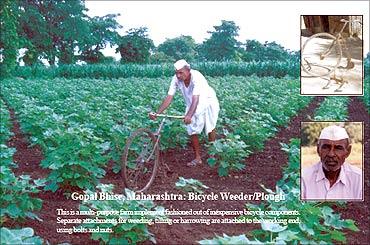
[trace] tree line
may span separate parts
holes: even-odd
[[[2,0],[0,4],[1,21],[0,30],[1,34],[0,43],[0,52],[1,70],[4,74],[15,68],[21,59],[28,66],[42,64],[41,59],[46,60],[50,66],[58,64],[74,64],[80,60],[89,64],[100,63],[110,63],[115,62],[114,57],[105,57],[101,51],[108,46],[117,47],[115,52],[121,55],[120,63],[163,63],[172,62],[183,57],[190,61],[249,61],[272,60],[283,60],[300,57],[298,52],[290,52],[280,45],[274,42],[261,43],[256,40],[247,40],[243,43],[237,40],[239,28],[234,21],[222,20],[220,25],[213,26],[213,30],[209,31],[210,37],[201,43],[196,43],[192,37],[183,35],[175,38],[167,39],[156,47],[149,36],[147,27],[133,28],[128,30],[123,36],[117,32],[123,27],[116,21],[119,14],[110,14],[100,17],[91,17],[86,14],[88,10],[83,0]],[[19,58],[19,49],[27,50]]]

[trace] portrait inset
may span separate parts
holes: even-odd
[[[302,132],[301,157],[301,200],[321,201],[326,200],[345,200],[362,201],[364,196],[363,179],[363,124],[360,122],[302,122],[301,127]]]

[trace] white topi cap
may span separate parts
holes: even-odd
[[[345,129],[342,127],[334,125],[326,127],[323,129],[322,129],[319,139],[338,140],[344,139],[348,139],[349,137]]]
[[[185,61],[187,60],[182,59],[180,60],[179,60],[175,63],[174,64],[175,69],[178,70],[179,70],[186,66],[190,68],[190,65]]]

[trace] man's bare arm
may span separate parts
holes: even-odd
[[[171,104],[173,97],[173,95],[167,95],[167,96],[162,102],[162,103],[156,113],[156,114],[160,114]],[[153,121],[154,119],[155,121],[156,117],[154,114],[150,113],[149,116]]]
[[[173,95],[167,95],[167,96],[163,101],[161,105],[157,111],[156,113],[159,114],[163,112],[171,103],[173,98]]]

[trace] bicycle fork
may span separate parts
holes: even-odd
[[[161,136],[160,133],[162,129],[166,118],[163,118],[158,129],[155,134],[154,134],[156,138],[156,142],[155,143],[152,151],[149,156],[146,160],[146,162],[150,160],[154,153],[156,148],[157,147],[159,143],[160,137]]]

